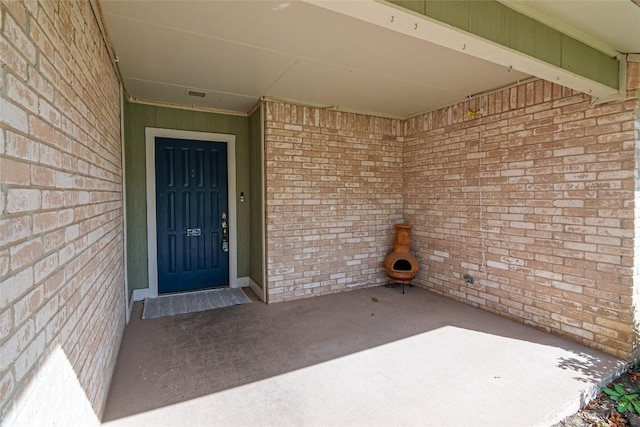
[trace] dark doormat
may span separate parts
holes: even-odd
[[[246,295],[241,288],[221,288],[202,291],[188,292],[145,299],[142,319],[148,319],[204,311],[219,308],[243,304],[251,303],[251,301]]]

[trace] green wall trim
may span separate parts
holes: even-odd
[[[388,0],[393,4],[423,15],[537,59],[617,90],[619,86],[619,61],[602,52],[506,6],[494,0],[483,0],[479,1],[467,0],[444,1],[440,0]]]
[[[249,277],[250,263],[251,229],[250,218],[251,208],[248,202],[241,203],[239,193],[244,192],[246,197],[250,194],[249,123],[247,117],[224,115],[125,102],[124,109],[124,123],[127,219],[127,262],[129,290],[148,288],[148,277],[147,264],[148,258],[146,213],[146,173],[145,128],[150,127],[216,133],[232,134],[236,136],[236,189],[238,244],[238,277]]]

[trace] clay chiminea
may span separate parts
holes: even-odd
[[[410,252],[410,235],[411,225],[396,224],[396,241],[393,252],[389,253],[385,259],[384,263],[384,267],[392,283],[403,284],[411,284],[419,269],[418,261]]]

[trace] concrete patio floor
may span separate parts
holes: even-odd
[[[620,359],[414,287],[402,294],[400,288],[378,287],[290,302],[268,305],[259,302],[198,313],[141,321],[142,304],[137,303],[124,336],[102,423],[107,426],[401,426],[526,426],[551,425],[579,409],[624,363]]]

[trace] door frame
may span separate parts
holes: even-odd
[[[228,200],[229,226],[229,287],[234,288],[239,287],[237,272],[237,228],[236,183],[235,135],[181,130],[145,127],[146,175],[147,233],[149,290],[146,297],[154,298],[158,296],[157,245],[156,202],[156,184],[155,151],[156,137],[226,143],[227,147]]]

